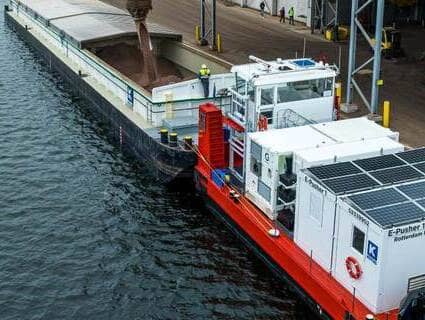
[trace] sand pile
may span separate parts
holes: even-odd
[[[154,57],[154,61],[158,77],[154,82],[146,82],[146,74],[143,67],[143,57],[137,47],[125,44],[120,44],[107,47],[101,49],[97,52],[97,56],[116,69],[146,89],[151,90],[155,87],[178,82],[195,77],[192,75],[182,74],[175,64],[166,59]]]
[[[151,90],[155,87],[178,82],[185,79],[174,64],[164,59],[155,57],[149,33],[146,24],[147,15],[152,8],[152,0],[126,0],[126,8],[133,18],[135,23],[139,41],[139,49],[129,45],[121,44],[104,48],[98,52],[98,56],[111,65],[146,89]]]

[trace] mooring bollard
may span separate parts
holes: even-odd
[[[160,132],[160,140],[162,144],[168,144],[168,130],[166,129],[161,129]]]
[[[170,147],[177,147],[178,145],[178,134],[174,132],[172,133],[170,133],[169,138],[169,143]]]
[[[186,150],[192,150],[193,142],[193,140],[191,136],[188,136],[184,137],[184,145]]]

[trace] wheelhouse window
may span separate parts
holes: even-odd
[[[262,106],[266,105],[270,105],[274,104],[274,88],[263,88],[265,89],[261,89],[261,100],[260,105]]]
[[[312,99],[331,96],[333,95],[333,78],[325,78],[323,79],[316,79],[303,81],[291,82],[281,85],[277,87],[277,103],[281,103],[304,100]]]
[[[361,254],[363,255],[364,251],[365,241],[365,233],[358,228],[354,226],[353,229],[352,247],[356,250]]]
[[[247,94],[246,93],[246,82],[243,78],[239,77],[236,73],[236,84],[235,91],[240,94],[243,95]]]

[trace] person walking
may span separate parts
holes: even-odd
[[[295,14],[294,7],[291,7],[289,10],[288,14],[289,18],[289,24],[291,25],[295,25],[294,18]]]
[[[285,8],[283,5],[282,8],[280,10],[280,23],[285,23]]]
[[[265,9],[266,5],[264,1],[263,0],[260,4],[260,13],[263,18],[265,18]]]
[[[204,97],[207,98],[209,97],[209,81],[211,73],[209,68],[208,68],[206,64],[202,64],[202,65],[199,71],[199,78],[201,81],[203,88],[204,93]]]

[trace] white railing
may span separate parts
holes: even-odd
[[[240,94],[234,90],[233,89],[229,89],[229,90],[231,94],[231,100],[230,117],[234,120],[239,124],[245,127],[246,117],[247,105],[248,97]]]

